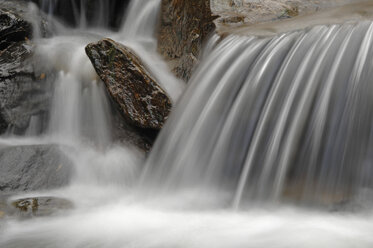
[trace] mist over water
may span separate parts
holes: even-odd
[[[25,219],[8,218],[0,222],[0,248],[122,248],[137,247],[141,248],[248,247],[258,248],[283,247],[373,247],[373,214],[371,210],[372,137],[371,133],[373,100],[371,96],[373,25],[370,21],[354,24],[320,26],[267,38],[229,36],[218,43],[217,37],[212,37],[205,49],[202,61],[182,96],[184,85],[170,73],[166,64],[156,53],[155,25],[161,0],[133,1],[129,5],[124,23],[118,32],[105,30],[105,8],[100,9],[98,25],[89,28],[80,14],[80,24],[74,29],[58,25],[55,37],[34,41],[37,45],[36,55],[45,64],[58,69],[53,87],[49,118],[46,122],[36,116],[31,119],[25,135],[20,137],[10,132],[0,139],[0,146],[15,146],[41,144],[58,144],[62,152],[73,161],[75,174],[69,187],[50,191],[33,192],[11,197],[54,196],[72,200],[74,208],[49,217]],[[111,129],[111,107],[103,84],[97,76],[84,50],[86,45],[104,37],[109,37],[133,48],[174,101],[176,107],[148,157],[133,147],[115,143]],[[42,9],[53,9],[58,1],[45,1]]]

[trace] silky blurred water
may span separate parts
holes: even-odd
[[[350,24],[317,26],[268,38],[230,36],[221,41],[215,36],[206,44],[202,61],[183,95],[184,85],[169,72],[167,64],[157,55],[154,29],[161,0],[132,0],[126,19],[119,33],[92,27],[88,29],[83,19],[75,30],[57,24],[56,36],[35,41],[37,45],[36,56],[44,63],[58,70],[54,87],[47,128],[40,134],[41,119],[32,117],[25,136],[8,135],[0,138],[0,146],[21,146],[58,144],[62,153],[72,160],[75,172],[71,185],[60,189],[11,195],[7,202],[24,197],[54,196],[70,200],[74,207],[45,217],[21,218],[17,216],[0,216],[0,248],[11,248],[191,248],[196,247],[236,248],[363,247],[373,247],[373,214],[371,210],[373,195],[370,184],[372,161],[371,108],[373,104],[371,95],[373,27],[370,21]],[[151,153],[147,155],[132,146],[115,143],[111,129],[111,107],[102,82],[98,78],[84,51],[86,45],[104,37],[110,37],[133,48],[171,97],[177,106],[160,135]],[[44,1],[44,8],[53,8],[54,1]]]

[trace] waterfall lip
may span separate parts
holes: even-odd
[[[345,5],[326,10],[323,10],[316,13],[306,14],[289,19],[256,24],[252,25],[248,24],[242,25],[232,29],[232,27],[228,25],[222,25],[218,33],[224,36],[231,34],[245,36],[269,37],[288,32],[307,29],[320,25],[328,25],[349,23],[354,24],[362,21],[373,20],[373,2],[371,1],[362,0],[355,3]]]

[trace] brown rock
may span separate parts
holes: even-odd
[[[86,48],[86,52],[92,63],[96,71],[105,84],[112,98],[120,107],[122,113],[131,124],[141,128],[147,129],[160,130],[168,116],[172,106],[170,99],[165,92],[150,75],[139,59],[132,50],[124,46],[109,39],[105,39],[95,43],[89,44]]]
[[[173,71],[178,72],[176,74],[186,81],[189,79],[194,67],[199,60],[189,60],[190,63],[185,63],[185,56],[198,58],[203,43],[215,28],[213,21],[215,18],[211,12],[209,0],[162,0],[161,13],[161,20],[158,38],[158,51],[168,60],[173,60],[177,59],[176,65],[179,69],[173,69]],[[180,68],[182,68],[182,72],[180,75]]]

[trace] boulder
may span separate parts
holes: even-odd
[[[135,126],[143,129],[156,130],[160,130],[169,115],[172,105],[169,97],[147,70],[139,58],[131,49],[109,39],[105,39],[95,43],[89,44],[86,48],[86,52],[92,63],[97,73],[105,84],[110,95],[120,108],[121,112],[128,122]]]
[[[197,0],[193,1],[187,0],[162,0],[161,11],[161,18],[158,36],[158,51],[169,61],[174,60],[172,64],[176,65],[173,70],[177,75],[186,81],[189,79],[198,60],[190,58],[198,58],[203,44],[215,28],[213,21],[216,17],[212,13],[210,7],[210,0]]]
[[[51,83],[54,79],[53,73],[44,71],[33,58],[34,50],[34,46],[31,40],[35,32],[39,35],[47,36],[49,32],[47,23],[43,17],[38,11],[30,7],[27,3],[19,1],[1,1],[0,4],[0,134],[4,133],[6,130],[11,129],[16,133],[23,133],[26,129],[32,116],[46,116],[49,103]]]
[[[6,193],[30,191],[49,189],[61,187],[67,185],[70,181],[73,171],[73,165],[69,158],[61,152],[57,145],[32,145],[30,146],[22,146],[6,147],[0,148],[0,189],[1,193]]]

